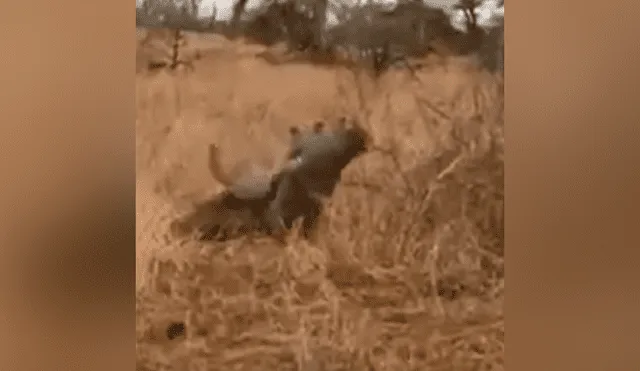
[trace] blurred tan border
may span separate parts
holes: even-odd
[[[0,311],[4,327],[0,340],[0,370],[121,370],[135,368],[134,294],[135,284],[135,172],[135,114],[134,60],[135,4],[131,1],[101,2],[73,0],[58,2],[37,1],[4,3],[0,13],[2,58],[0,64],[0,104],[3,122],[0,130],[0,168],[4,172],[0,200],[0,242],[2,246],[0,286]]]
[[[640,158],[638,115],[640,111],[638,88],[640,69],[637,16],[640,4],[632,1],[574,2],[543,1],[521,2],[507,0],[506,31],[506,73],[507,165],[506,176],[508,289],[506,364],[510,370],[637,370],[639,366],[640,301],[637,296],[640,224],[637,215],[640,181],[637,165]]]
[[[638,101],[638,6],[636,2],[567,3],[547,0],[531,2],[508,2],[506,75],[508,135],[507,178],[508,202],[508,367],[513,370],[636,370],[640,364],[637,350],[639,329],[637,292],[638,204],[640,181],[637,175]],[[37,225],[60,216],[84,218],[87,206],[99,211],[101,198],[114,204],[110,190],[124,200],[114,203],[124,211],[130,210],[131,228],[124,228],[123,236],[131,235],[131,251],[110,263],[119,269],[99,271],[104,282],[116,277],[130,277],[130,291],[123,291],[108,304],[98,301],[84,308],[79,299],[53,309],[30,299],[27,292],[16,292],[26,277],[10,280],[10,270],[2,269],[2,298],[0,306],[6,322],[0,346],[0,365],[5,369],[113,369],[135,367],[134,310],[134,275],[130,271],[134,263],[134,78],[134,5],[124,2],[105,4],[85,1],[6,3],[0,16],[4,31],[0,102],[3,114],[0,166],[5,172],[0,204],[3,234],[3,265],[20,268],[21,256],[56,250],[61,245],[47,236],[52,226]],[[85,282],[94,282],[96,272],[87,266]],[[80,309],[99,309],[89,316]]]

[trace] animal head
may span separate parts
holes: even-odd
[[[361,125],[357,119],[353,117],[349,119],[345,116],[343,116],[338,119],[338,127],[337,132],[346,137],[349,144],[349,150],[353,155],[354,157],[364,153],[368,150],[368,148],[372,143],[372,138],[368,131]]]
[[[292,158],[292,153],[300,150],[301,146],[303,146],[305,139],[315,135],[326,135],[325,131],[326,125],[325,121],[320,120],[316,120],[311,126],[311,130],[308,132],[304,132],[297,126],[292,126],[289,128],[290,142],[290,150],[289,154],[287,158]]]
[[[366,152],[371,142],[371,137],[365,128],[360,125],[356,119],[343,116],[338,119],[336,124],[333,128],[329,129],[325,121],[321,120],[314,121],[310,130],[303,132],[299,127],[295,126],[290,127],[289,131],[290,137],[290,148],[286,158],[289,160],[294,160],[305,152],[322,150],[327,151],[335,151],[331,154],[346,158],[347,162],[361,154]]]

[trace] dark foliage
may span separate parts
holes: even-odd
[[[216,21],[215,14],[209,18],[198,18],[188,5],[181,5],[168,0],[162,0],[151,6],[137,8],[136,20],[137,26],[152,27],[180,28],[204,32],[216,32],[232,37],[241,36],[252,42],[267,45],[283,42],[288,46],[288,50],[304,54],[311,60],[323,60],[335,62],[335,58],[317,58],[329,54],[367,65],[379,73],[394,65],[397,61],[412,57],[421,57],[436,51],[434,44],[444,45],[449,53],[461,55],[472,54],[477,55],[484,66],[493,71],[503,71],[504,29],[502,20],[490,28],[478,28],[475,8],[482,4],[482,0],[463,0],[456,6],[465,16],[465,32],[452,26],[449,16],[441,9],[428,6],[420,0],[405,0],[392,7],[374,3],[352,6],[346,6],[324,0],[310,2],[291,0],[287,1],[267,0],[255,9],[246,9],[246,0],[236,0],[230,22]],[[329,13],[339,20],[337,24],[327,25],[326,20]]]

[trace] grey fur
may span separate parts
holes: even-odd
[[[251,164],[249,169],[244,172],[235,179],[222,169],[219,159],[219,148],[214,144],[210,144],[208,150],[208,167],[210,172],[214,179],[224,185],[231,194],[238,198],[247,200],[260,199],[266,197],[272,187],[273,173],[267,169],[253,164]]]
[[[293,221],[299,217],[303,216],[303,233],[308,237],[322,209],[322,199],[331,197],[337,185],[341,179],[341,174],[345,167],[355,158],[366,151],[370,138],[365,130],[355,121],[347,124],[347,119],[343,117],[339,121],[337,130],[326,131],[324,122],[316,122],[311,132],[303,133],[297,128],[291,128],[292,141],[287,163],[280,172],[274,199],[270,203],[265,218],[271,231],[290,228]]]
[[[267,169],[259,167],[252,167],[250,171],[239,177],[228,189],[233,195],[241,199],[260,199],[266,197],[271,189],[271,184],[273,176]]]
[[[341,119],[336,130],[325,130],[324,122],[316,122],[310,132],[303,132],[295,126],[290,129],[291,141],[286,163],[279,172],[272,174],[265,169],[254,167],[234,180],[222,170],[218,160],[219,155],[218,148],[213,144],[209,149],[209,168],[213,177],[228,188],[213,199],[197,205],[196,210],[172,225],[172,231],[177,235],[184,235],[197,229],[202,239],[225,240],[253,232],[260,232],[268,234],[279,234],[291,228],[296,219],[303,218],[303,235],[309,237],[322,210],[322,198],[330,197],[341,177],[341,171],[356,157],[365,151],[370,137],[355,121],[349,128],[345,119]]]

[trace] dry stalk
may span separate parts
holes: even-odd
[[[432,298],[436,304],[440,316],[444,316],[446,312],[443,305],[442,300],[439,294],[438,279],[438,270],[437,265],[439,253],[440,245],[436,242],[433,246],[429,253],[429,259],[430,265],[429,272]]]
[[[400,243],[400,247],[401,251],[404,251],[410,239],[410,232],[416,225],[418,223],[421,211],[426,209],[432,201],[436,189],[444,178],[448,175],[454,172],[458,165],[464,160],[464,156],[461,154],[436,176],[436,178],[430,182],[425,195],[412,211],[410,214],[410,218],[403,231],[401,234],[403,236]]]

